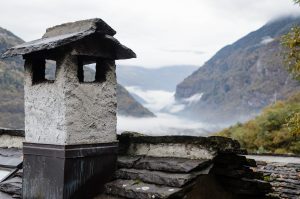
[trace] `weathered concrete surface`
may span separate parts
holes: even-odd
[[[26,60],[25,65],[24,83],[25,117],[25,129],[26,141],[36,143],[59,144],[64,144],[66,139],[65,126],[65,119],[64,88],[64,72],[60,66],[63,60],[62,59],[57,61],[57,79],[54,83],[46,82],[41,83],[33,85],[33,81],[32,79],[33,73],[32,68],[32,64],[30,60]]]
[[[240,149],[240,146],[238,142],[227,138],[219,137],[204,137],[182,136],[144,136],[140,134],[130,132],[126,132],[118,136],[120,143],[121,152],[131,155],[144,155],[156,157],[172,157],[194,159],[211,159],[216,156],[217,153],[221,152],[228,153],[232,152],[237,153],[244,153],[244,151]]]
[[[188,145],[182,144],[144,144],[140,143],[142,144],[132,144],[129,149],[128,153],[131,155],[144,155],[156,157],[176,157],[180,158],[199,159],[211,159],[215,156],[216,152],[217,151],[209,150],[211,149],[202,148],[198,146],[189,144]]]
[[[117,108],[116,89],[117,81],[116,83],[115,65],[114,61],[107,61],[106,64],[108,65],[109,69],[106,74],[106,81],[104,82],[82,83],[78,82],[77,75],[77,69],[73,66],[78,64],[75,56],[70,56],[64,60],[63,66],[64,70],[64,82],[65,80],[64,88],[65,98],[64,98],[66,109],[65,115],[66,139],[65,144],[101,143],[110,142],[115,142],[117,138],[116,135],[116,129],[117,119],[116,114]]]
[[[116,97],[116,88],[115,65],[112,61],[108,63],[110,68],[106,75],[106,81],[101,83],[96,82],[90,83],[79,83],[77,76],[77,72],[78,60],[76,56],[68,55],[60,58],[57,62],[57,72],[56,79],[53,83],[43,82],[32,85],[32,78],[31,63],[26,61],[25,82],[25,120],[26,142],[50,144],[86,144],[112,142],[116,141],[116,110],[117,106]]]

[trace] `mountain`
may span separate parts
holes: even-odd
[[[300,89],[300,84],[291,77],[284,67],[283,62],[282,48],[280,42],[281,35],[289,31],[295,25],[300,23],[300,18],[288,17],[284,17],[270,22],[261,28],[247,35],[236,42],[223,48],[201,67],[177,85],[175,97],[178,103],[185,103],[185,107],[181,114],[187,115],[192,117],[210,122],[235,122],[238,120],[243,120],[259,113],[262,108],[277,100],[284,99],[292,93]],[[192,103],[186,103],[187,99],[194,99]]]
[[[24,109],[23,74],[23,70],[22,59],[18,57],[4,60],[0,60],[0,113],[0,127],[9,127],[22,128],[24,125]],[[24,41],[5,29],[0,28],[0,54],[7,49],[7,48],[24,42]]]
[[[1,88],[0,97],[0,127],[13,128],[24,128],[24,101],[23,78],[23,61],[21,57],[14,57],[8,59],[0,60],[0,90]],[[138,102],[127,92],[125,88],[118,84],[117,89],[118,113],[119,114],[127,116],[140,117],[152,117],[155,115],[145,108]],[[0,54],[8,48],[24,42],[24,41],[7,30],[0,28]],[[46,71],[50,76],[55,73],[52,71]]]
[[[123,115],[127,115],[135,117],[155,117],[155,115],[147,109],[145,108],[133,98],[125,88],[119,84],[118,83],[117,90],[117,98],[118,110],[118,114]]]
[[[174,92],[177,84],[194,71],[197,70],[197,66],[185,65],[181,65],[167,66],[159,68],[146,68],[135,66],[131,66],[121,65],[117,67],[117,78],[119,83],[126,87],[129,86],[137,86],[144,90],[162,90]]]

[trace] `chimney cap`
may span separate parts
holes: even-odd
[[[79,40],[93,34],[96,34],[102,37],[104,36],[112,41],[115,45],[116,50],[122,54],[123,56],[120,57],[116,56],[116,59],[132,58],[136,57],[135,53],[130,49],[123,45],[114,38],[113,37],[117,32],[101,19],[97,18],[93,19],[83,20],[74,22],[61,24],[47,29],[46,32],[41,39],[36,40],[24,43],[16,46],[9,49],[0,56],[3,58],[10,57],[18,55],[24,55],[44,50],[48,50],[63,46]],[[123,55],[126,54],[126,56]]]

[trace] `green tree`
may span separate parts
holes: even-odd
[[[282,43],[285,48],[285,63],[288,69],[294,77],[296,79],[300,81],[300,27],[296,26],[291,29],[291,31],[282,37]],[[292,117],[291,116],[288,120],[287,125],[291,132],[296,136],[300,136],[300,112],[295,112]],[[293,0],[295,4],[296,4],[300,5],[300,0]]]
[[[293,75],[297,80],[300,80],[300,27],[293,27],[290,32],[283,36],[282,39],[282,43],[285,48],[285,64],[287,67],[287,68]]]
[[[294,4],[300,4],[300,0],[292,0],[296,3]]]

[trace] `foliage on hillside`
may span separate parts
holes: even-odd
[[[285,154],[287,153],[300,154],[300,131],[296,129],[299,124],[299,117],[294,117],[300,113],[300,93],[297,93],[285,101],[280,101],[274,104],[269,106],[263,110],[261,114],[255,118],[243,124],[239,123],[222,131],[217,134],[221,136],[230,137],[239,141],[244,148],[251,152],[270,153]]]
[[[0,60],[0,127],[15,128],[24,128],[24,102],[23,79],[23,61],[19,56],[18,57]],[[0,54],[8,48],[24,42],[23,40],[18,37],[7,30],[0,27]]]
[[[299,25],[292,28],[291,31],[282,37],[282,44],[285,50],[284,49],[285,59],[285,63],[286,67],[289,71],[294,77],[296,79],[300,82],[300,27]],[[295,136],[299,136],[300,128],[300,114],[299,109],[297,113],[296,111],[288,120],[287,125],[289,129]],[[300,5],[300,0],[293,0],[295,4],[296,4]]]
[[[300,0],[294,0],[295,4],[300,4]]]
[[[285,48],[285,60],[287,69],[292,73],[295,79],[300,80],[300,48],[299,50],[300,42],[300,28],[299,26],[291,28],[291,31],[282,37],[282,43]]]

